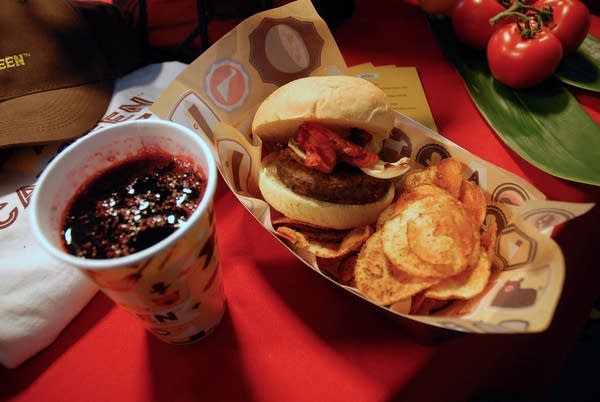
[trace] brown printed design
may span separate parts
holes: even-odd
[[[451,156],[447,149],[440,144],[434,143],[423,145],[415,155],[415,162],[422,166],[432,166],[441,160],[447,158]]]
[[[537,229],[541,231],[548,228],[552,228],[575,217],[574,213],[568,210],[560,208],[542,208],[529,211],[522,216],[525,222],[529,223]]]
[[[497,249],[496,256],[502,263],[504,271],[517,268],[533,262],[536,256],[537,248],[537,241],[529,236],[516,225],[511,224],[504,229],[499,235],[497,241]]]
[[[396,161],[404,157],[410,157],[412,154],[412,144],[409,138],[405,133],[395,127],[391,133],[389,138],[385,139],[380,155],[382,160],[391,161]]]
[[[16,222],[17,218],[19,214],[19,210],[16,206],[9,209],[6,206],[10,207],[8,203],[4,202],[0,202],[0,212],[2,213],[2,217],[0,217],[0,230],[5,229],[9,227]],[[6,208],[6,211],[2,211]]]
[[[522,205],[531,198],[525,189],[515,183],[502,183],[492,190],[492,201],[496,203],[501,203],[516,206]]]
[[[521,308],[528,307],[534,304],[537,296],[537,291],[532,288],[525,288],[521,287],[524,278],[520,278],[517,280],[507,280],[498,292],[490,305],[497,307],[510,308]]]
[[[228,183],[235,189],[237,193],[244,194],[249,194],[252,188],[250,175],[252,162],[250,155],[243,146],[243,143],[227,140],[218,141],[217,147],[219,154],[227,157],[224,164],[225,176],[228,180]]]
[[[486,226],[493,224],[495,224],[499,234],[507,226],[508,220],[506,215],[501,208],[495,205],[488,205],[486,213]]]
[[[128,101],[128,103],[120,105],[116,110],[110,111],[99,121],[98,128],[105,124],[114,124],[134,119],[138,120],[141,119],[145,119],[150,117],[149,113],[142,114],[141,112],[146,108],[152,105],[152,101],[141,96],[133,96]]]
[[[211,129],[202,112],[195,103],[187,108],[186,113],[193,124],[193,129],[199,130],[203,132],[207,135],[211,142],[215,139]]]
[[[14,206],[7,202],[0,202],[0,230],[6,229],[16,223],[21,211],[21,206],[23,213],[29,205],[30,199],[34,189],[35,185],[26,185],[18,188],[15,191],[18,201],[17,206]]]
[[[249,62],[255,67],[261,78],[266,83],[271,83],[279,86],[292,80],[310,75],[321,63],[320,56],[323,49],[324,41],[317,31],[312,22],[304,22],[292,17],[282,19],[266,18],[249,35],[250,54]]]
[[[168,120],[177,121],[181,124],[191,129],[200,133],[206,137],[208,143],[214,143],[214,134],[212,128],[219,119],[215,113],[205,101],[195,91],[188,91],[180,96],[174,104],[169,113]]]

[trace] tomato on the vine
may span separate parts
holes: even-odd
[[[560,41],[563,47],[564,56],[570,54],[577,50],[586,37],[590,27],[591,21],[591,17],[589,9],[581,1],[575,0],[538,0],[532,6],[542,9],[545,7],[552,7],[553,17],[548,26],[551,31]]]
[[[487,44],[487,61],[492,74],[497,80],[508,86],[518,89],[528,88],[540,83],[552,75],[556,70],[561,61],[563,52],[561,43],[555,35],[546,27],[541,28],[532,38],[524,38],[521,34],[519,27],[515,22],[501,28],[494,33]]]
[[[452,24],[454,32],[460,41],[475,49],[485,49],[488,41],[494,32],[509,22],[510,18],[504,19],[493,25],[488,21],[501,12],[505,11],[505,9],[498,0],[458,0],[452,12]]]

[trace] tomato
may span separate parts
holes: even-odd
[[[456,0],[418,0],[418,3],[422,10],[430,14],[449,14],[450,10],[455,6]]]
[[[532,38],[524,39],[520,33],[516,22],[502,27],[493,34],[487,45],[487,61],[492,74],[497,80],[510,87],[520,89],[531,87],[540,83],[552,75],[556,70],[562,59],[562,46],[558,38],[545,27]]]
[[[553,34],[558,37],[563,47],[563,52],[565,56],[576,51],[586,37],[590,27],[591,21],[591,17],[589,9],[581,1],[575,0],[540,0],[533,4],[536,7],[541,9],[548,6],[552,7],[553,13],[553,18],[548,26]]]
[[[494,32],[507,23],[507,20],[502,20],[492,26],[488,20],[506,9],[496,0],[458,0],[452,12],[452,23],[453,29],[456,35],[462,42],[475,49],[485,49],[488,41]]]

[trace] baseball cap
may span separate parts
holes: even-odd
[[[106,111],[112,97],[114,82],[119,75],[134,67],[141,57],[133,42],[124,35],[123,26],[115,26],[116,18],[104,8],[96,8],[97,12],[88,6],[83,10],[77,8],[76,3],[66,0],[3,0],[0,9],[0,147],[73,139],[88,132],[100,121]],[[100,32],[95,32],[94,28],[104,27]]]

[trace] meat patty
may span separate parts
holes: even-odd
[[[296,193],[323,201],[341,204],[364,204],[377,201],[387,193],[391,184],[389,180],[378,179],[367,175],[357,168],[344,163],[338,163],[330,174],[323,173],[305,166],[296,160],[293,151],[286,149],[280,152],[276,163],[277,173],[282,182]]]

